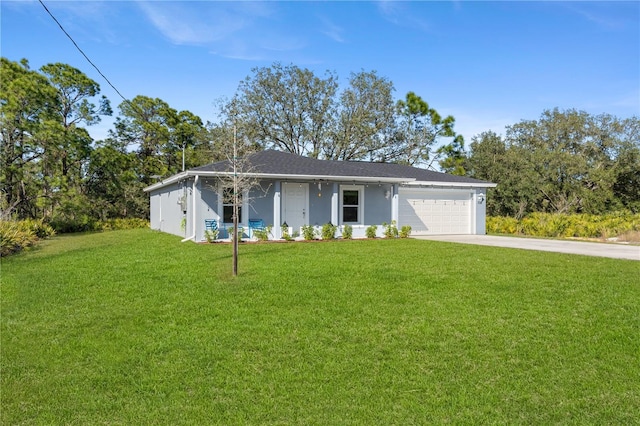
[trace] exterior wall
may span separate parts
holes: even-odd
[[[321,183],[320,187],[312,182],[309,186],[309,225],[316,226],[321,226],[327,223],[332,223],[332,205],[333,185],[330,183]]]
[[[363,221],[365,226],[374,225],[380,225],[383,223],[391,223],[392,197],[392,185],[384,184],[380,185],[376,184],[365,186],[364,195],[364,219]]]
[[[482,235],[486,234],[486,210],[487,188],[477,188],[473,195],[473,203],[475,211],[475,229],[473,233],[478,235]]]
[[[185,211],[183,211],[183,206],[188,209],[188,191],[184,183],[176,183],[155,191],[150,194],[150,214],[151,228],[157,230],[175,235],[184,237],[188,230],[182,228],[183,219],[185,216]],[[185,200],[181,202],[184,196]]]
[[[222,215],[216,180],[191,178],[184,181],[175,183],[150,193],[150,214],[151,228],[185,238],[192,238],[197,242],[205,240],[205,219],[213,219],[218,221],[220,231],[219,238],[227,238],[226,224],[220,223]],[[364,238],[367,226],[378,225],[377,235],[381,237],[383,232],[382,223],[390,223],[398,214],[398,185],[371,183],[355,185],[362,187],[363,200],[362,204],[363,214],[361,223],[353,226],[353,238]],[[245,229],[245,238],[248,230],[247,225],[249,219],[262,219],[265,225],[273,225],[273,238],[280,239],[280,220],[283,207],[280,203],[281,181],[261,181],[261,187],[252,189],[245,197],[242,212],[241,224]],[[323,182],[319,188],[318,183],[309,182],[309,202],[308,223],[320,229],[323,224],[330,222],[338,225],[337,236],[341,236],[343,227],[340,221],[342,205],[340,185],[354,186],[353,182]],[[470,198],[470,234],[486,234],[486,188],[448,189],[443,188],[439,191],[452,192],[466,192]]]
[[[198,185],[200,194],[197,204],[196,225],[195,240],[196,242],[205,240],[205,220],[212,219],[217,221],[220,231],[220,215],[218,209],[217,180],[204,179],[199,181]]]
[[[249,199],[248,216],[246,216],[247,224],[249,219],[260,219],[264,221],[265,226],[271,225],[275,226],[280,224],[274,223],[274,195],[276,190],[275,181],[260,181],[260,187],[252,188],[249,194]]]

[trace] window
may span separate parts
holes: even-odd
[[[363,198],[362,187],[354,186],[343,186],[341,189],[341,202],[342,206],[341,215],[341,219],[342,223],[362,223],[362,214]]]
[[[222,219],[223,223],[233,223],[233,188],[223,188],[222,203],[223,212]],[[241,194],[238,198],[239,205],[238,206],[238,220],[240,223],[242,216],[242,199]]]

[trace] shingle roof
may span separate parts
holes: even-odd
[[[321,160],[273,150],[267,150],[250,154],[249,159],[253,173],[262,174],[287,175],[332,176],[340,177],[405,178],[417,181],[451,183],[485,183],[482,181],[466,177],[437,172],[399,164],[356,161]],[[229,161],[222,161],[191,169],[195,172],[229,172]]]

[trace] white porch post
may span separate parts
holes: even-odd
[[[399,185],[397,184],[393,184],[392,187],[392,197],[391,220],[395,220],[396,224],[400,225],[398,221],[399,215],[399,198],[398,191]]]
[[[336,226],[340,225],[339,224],[339,188],[338,183],[333,183],[333,187],[331,199],[331,223]]]
[[[274,191],[273,208],[273,218],[274,222],[272,231],[275,239],[279,239],[282,237],[281,232],[281,181],[275,181]]]

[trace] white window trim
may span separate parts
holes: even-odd
[[[364,215],[364,185],[340,185],[339,204],[339,219],[341,225],[347,224],[352,225],[364,225],[363,221]],[[344,222],[343,215],[343,209],[344,205],[343,200],[344,198],[342,193],[346,190],[358,190],[358,218],[357,222]]]
[[[229,225],[230,223],[224,221],[224,206],[228,206],[233,204],[223,203],[223,191],[227,186],[220,182],[218,185],[218,213],[220,225],[221,224]],[[240,217],[238,221],[239,226],[245,226],[245,222],[244,220],[248,210],[248,191],[243,191],[242,198]]]

